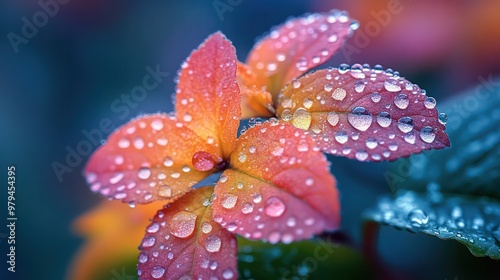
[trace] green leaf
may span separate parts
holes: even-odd
[[[324,241],[318,241],[314,240],[295,242],[291,244],[270,244],[258,241],[250,241],[239,237],[238,242],[239,250],[238,257],[239,261],[238,266],[241,279],[332,279],[333,274],[336,279],[369,279],[372,272],[360,253],[350,248],[331,244]]]
[[[424,233],[444,239],[451,239],[456,240],[468,247],[472,254],[476,256],[488,256],[494,259],[500,259],[500,201],[495,199],[448,195],[443,195],[439,193],[419,194],[412,191],[400,190],[393,196],[384,196],[379,199],[376,208],[365,213],[367,218],[376,222],[417,233]]]
[[[402,229],[429,234],[440,238],[456,240],[468,247],[474,256],[488,256],[494,259],[500,259],[500,148],[500,78],[492,79],[490,75],[487,80],[480,78],[483,84],[443,104],[440,111],[448,113],[447,131],[452,145],[450,149],[438,151],[430,151],[393,162],[384,176],[394,192],[393,196],[383,196],[378,202],[376,208],[365,212],[365,219]]]

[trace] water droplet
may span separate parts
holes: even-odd
[[[152,224],[147,228],[147,232],[150,233],[156,233],[159,229],[160,227],[158,223],[154,223]]]
[[[143,148],[145,144],[142,138],[138,137],[134,139],[133,144],[135,148],[140,150],[141,149]]]
[[[434,140],[436,136],[432,127],[428,126],[426,126],[422,128],[420,132],[420,137],[424,142],[428,143],[432,143]]]
[[[285,54],[281,53],[279,53],[276,55],[276,59],[281,62],[284,61],[285,61],[286,57]]]
[[[307,109],[310,109],[312,107],[313,103],[313,101],[312,100],[308,98],[304,98],[303,102],[303,106]]]
[[[146,248],[148,247],[152,247],[155,243],[156,241],[155,237],[149,236],[144,238],[141,245]]]
[[[243,214],[247,214],[252,212],[254,207],[253,208],[253,204],[247,202],[243,204],[242,210],[241,210]]]
[[[333,43],[337,41],[338,37],[336,34],[333,34],[329,36],[327,40],[328,42]]]
[[[365,161],[368,157],[368,153],[364,150],[358,150],[355,154],[355,158],[360,161]]]
[[[426,97],[424,103],[425,107],[429,109],[431,109],[435,108],[436,104],[436,100],[432,97]]]
[[[205,247],[208,252],[217,252],[220,250],[221,246],[221,239],[216,235],[209,235],[205,240]]]
[[[352,21],[350,25],[350,29],[354,31],[358,29],[360,26],[359,22],[354,20],[355,21]]]
[[[151,272],[151,276],[156,279],[161,278],[164,274],[166,269],[160,266],[154,266]]]
[[[355,128],[361,131],[366,131],[370,126],[372,122],[372,115],[363,107],[355,107],[348,115],[348,120],[351,125]]]
[[[254,194],[253,197],[253,202],[256,203],[260,203],[262,200],[262,195],[258,194]]]
[[[243,163],[245,162],[247,158],[246,154],[245,154],[241,152],[240,152],[238,156],[238,161],[242,163]]]
[[[377,103],[381,100],[381,96],[380,93],[376,92],[373,92],[371,95],[371,100],[376,103]]]
[[[124,178],[124,174],[121,172],[116,173],[114,176],[113,176],[109,178],[109,182],[112,184],[116,184],[117,183]]]
[[[171,252],[170,252],[167,254],[167,258],[171,260],[172,258],[173,260],[174,254]]]
[[[169,232],[173,235],[180,238],[185,238],[189,236],[193,233],[195,226],[197,215],[186,211],[180,211],[171,218],[169,222]]]
[[[378,114],[377,119],[377,123],[382,127],[386,127],[390,126],[390,125],[392,121],[390,114],[387,112],[382,112]]]
[[[428,219],[429,219],[427,215],[423,210],[419,209],[413,209],[408,215],[408,219],[410,223],[413,227],[417,227],[417,228],[426,226],[427,222],[428,224]]]
[[[412,118],[408,117],[403,117],[398,120],[398,124],[397,125],[400,131],[404,133],[405,133],[409,132],[413,130],[414,122]]]
[[[280,217],[284,212],[286,208],[286,207],[283,201],[279,198],[275,196],[272,196],[267,199],[265,208],[265,212],[268,216],[273,217]]]
[[[332,126],[336,126],[337,125],[339,121],[339,117],[337,113],[332,111],[327,114],[327,119],[328,123]]]
[[[360,81],[356,83],[355,86],[355,91],[358,93],[364,92],[362,91],[365,89],[365,85],[366,86],[364,82]]]
[[[312,186],[314,183],[314,179],[310,178],[307,178],[305,182],[306,186]]]
[[[165,157],[164,163],[163,161],[164,166],[169,167],[173,166],[173,162],[174,163],[172,159],[168,157],[166,159]]]
[[[268,239],[268,240],[270,244],[275,244],[279,242],[281,237],[281,234],[278,232],[273,232],[269,234]]]
[[[138,259],[140,263],[144,263],[147,262],[148,258],[147,254],[146,254],[142,252],[139,254],[139,258]]]
[[[151,123],[151,128],[154,130],[161,130],[163,127],[163,123],[162,121],[158,119],[154,119]]]
[[[444,113],[440,113],[438,117],[439,122],[444,125],[446,124],[448,120],[448,116]]]
[[[210,233],[212,230],[212,225],[210,223],[206,222],[205,221],[202,225],[202,232],[206,234]]]
[[[124,138],[123,138],[119,140],[118,143],[118,147],[123,148],[128,148],[130,145],[130,141],[128,139]]]
[[[372,137],[370,137],[366,139],[366,145],[369,149],[373,149],[377,147],[378,145],[378,143],[376,139]]]
[[[342,88],[336,88],[332,93],[332,95],[331,95],[333,99],[340,101],[344,100],[347,94],[346,90]],[[325,86],[326,88],[326,85]]]
[[[391,142],[388,147],[391,151],[396,151],[398,148],[398,144],[395,142]]]
[[[172,196],[172,191],[170,187],[168,186],[161,186],[158,191],[158,195],[162,197],[169,198]]]
[[[413,131],[406,133],[403,137],[405,141],[410,144],[415,144],[416,137],[415,136],[414,132]]]
[[[226,279],[230,279],[234,277],[234,273],[231,268],[226,268],[228,269],[225,269],[222,273],[223,278]]]
[[[151,175],[151,170],[148,168],[140,168],[138,172],[138,176],[139,178],[144,180],[148,179]]]
[[[273,149],[272,154],[275,156],[281,156],[283,154],[284,150],[284,148],[280,146],[277,146]]]
[[[406,94],[398,94],[394,99],[394,103],[397,107],[401,109],[405,109],[407,108],[409,104],[409,100]]]
[[[207,171],[212,170],[215,164],[214,160],[210,154],[206,152],[202,151],[199,151],[194,154],[192,158],[192,163],[195,169],[199,171]]]
[[[222,199],[222,206],[227,209],[233,209],[237,201],[237,196],[230,194],[225,194]]]
[[[393,78],[387,78],[384,83],[384,86],[387,91],[392,92],[397,92],[401,91],[401,87],[400,87],[397,79]]]
[[[302,108],[298,108],[293,115],[293,118],[292,123],[295,127],[307,130],[310,126],[312,119],[311,115],[306,109]]]
[[[344,130],[339,130],[335,135],[335,139],[338,143],[343,144],[347,142],[348,140],[348,135],[346,131]]]
[[[301,85],[300,81],[295,80],[292,84],[292,85],[294,89],[298,89]],[[290,102],[292,102],[291,98],[290,100],[289,98]]]

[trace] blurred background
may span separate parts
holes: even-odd
[[[220,30],[234,43],[240,60],[244,61],[255,40],[291,16],[299,16],[308,12],[323,12],[335,8],[347,10],[362,25],[355,34],[327,65],[363,63],[376,64],[399,71],[401,75],[423,88],[440,102],[476,86],[489,77],[500,74],[500,1],[478,1],[412,1],[408,0],[374,1],[365,0],[347,1],[285,1],[257,0],[183,1],[53,0],[0,2],[0,127],[1,197],[0,216],[0,279],[65,279],[73,257],[84,241],[72,229],[73,220],[103,200],[89,190],[81,174],[89,155],[110,132],[96,133],[104,121],[116,128],[139,114],[172,111],[171,95],[175,90],[174,77],[184,59],[211,33]],[[498,275],[498,263],[486,258],[474,258],[465,247],[454,241],[442,241],[436,238],[382,227],[378,245],[381,261],[401,277],[411,279],[472,279],[476,275]],[[365,208],[373,206],[378,195],[391,192],[383,174],[388,164],[364,164],[345,159],[331,157],[333,171],[338,180],[342,198],[342,229],[359,245],[361,214]],[[16,165],[16,214],[18,218],[16,230],[16,274],[8,272],[5,261],[7,229],[3,226],[6,215],[6,166]],[[117,109],[126,104],[122,96],[141,83],[148,67],[170,73],[141,100]],[[120,279],[110,272],[107,279]]]

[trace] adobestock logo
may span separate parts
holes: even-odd
[[[117,127],[110,118],[104,118],[100,120],[98,127],[90,130],[84,129],[81,131],[84,137],[73,148],[69,145],[65,146],[66,154],[65,159],[63,163],[54,160],[51,165],[59,182],[63,182],[63,174],[70,173],[83,162],[84,157],[89,155],[103,142],[105,137]],[[149,66],[145,67],[147,73],[142,80],[142,84],[136,86],[131,89],[130,94],[121,94],[120,98],[117,98],[111,102],[110,109],[114,114],[118,114],[118,118],[122,120],[128,118],[132,109],[136,108],[140,102],[144,101],[147,97],[149,92],[157,88],[163,82],[165,77],[168,77],[169,73],[160,71],[160,65],[156,65],[155,69]]]
[[[70,2],[70,0],[39,0],[38,3],[41,9],[35,12],[29,20],[26,16],[21,17],[22,24],[20,35],[14,32],[10,32],[6,35],[15,53],[19,53],[19,47],[21,44],[25,44],[29,43],[29,40],[35,37],[38,33],[39,29],[47,25],[49,21],[49,18],[53,18],[59,13],[60,9],[60,5],[64,5]]]

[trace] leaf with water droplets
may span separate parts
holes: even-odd
[[[85,175],[92,191],[100,193],[108,198],[115,199],[130,203],[149,203],[156,200],[163,200],[172,201],[189,190],[191,186],[209,175],[214,171],[200,172],[193,164],[193,156],[202,149],[213,158],[215,162],[222,161],[218,149],[187,128],[174,117],[163,114],[155,114],[142,116],[131,121],[118,129],[108,138],[107,142],[96,151],[90,159],[85,170]]]
[[[334,179],[329,172],[328,163],[323,154],[316,150],[314,143],[303,131],[283,122],[271,118],[271,121],[252,127],[238,139],[236,148],[231,157],[231,168],[225,171],[217,183],[215,190],[216,198],[213,203],[214,220],[230,231],[251,239],[264,239],[272,243],[282,242],[289,243],[295,240],[306,239],[319,232],[336,229],[340,221],[340,213],[338,195]]]
[[[321,13],[309,14],[302,17],[291,19],[280,26],[275,28],[266,36],[256,44],[248,56],[247,63],[259,79],[258,88],[264,86],[266,90],[272,94],[275,102],[279,92],[284,85],[309,70],[323,63],[331,57],[342,45],[345,39],[352,31],[358,27],[358,24],[350,18],[346,12],[334,10],[328,13]]]
[[[213,193],[213,187],[204,187],[195,189],[158,212],[147,228],[141,246],[141,251],[139,255],[138,272],[140,279],[181,279],[187,276],[191,279],[211,279],[211,277],[218,277],[218,279],[237,279],[237,248],[236,237],[213,220],[212,211],[210,205],[210,200]]]
[[[122,259],[137,259],[137,244],[139,244],[144,234],[144,229],[149,223],[148,219],[156,213],[163,205],[160,201],[146,205],[142,205],[132,208],[125,204],[115,201],[109,201],[105,200],[92,209],[88,212],[77,218],[73,226],[75,232],[86,238],[85,242],[78,251],[70,267],[68,279],[80,280],[97,279],[103,279],[99,276],[102,271],[106,271],[106,277],[109,277],[109,272],[118,267],[122,267]],[[133,275],[133,270],[127,271]]]
[[[211,144],[221,150],[220,154],[225,158],[228,157],[234,146],[241,115],[240,102],[240,92],[236,80],[237,62],[235,49],[222,33],[215,33],[206,40],[198,49],[193,52],[183,65],[179,79],[175,108],[178,119],[183,121],[185,125],[203,138],[213,140]]]
[[[277,113],[283,120],[288,121],[297,127],[308,130],[311,136],[323,152],[356,159],[360,161],[370,161],[393,160],[426,150],[446,148],[450,145],[448,137],[444,131],[445,127],[438,119],[438,112],[434,107],[435,101],[429,99],[420,88],[405,79],[383,71],[378,66],[373,69],[356,64],[351,67],[344,65],[338,68],[320,70],[302,77],[287,85],[284,89],[277,108]],[[307,100],[307,107],[303,104]]]
[[[380,198],[375,209],[370,210],[365,213],[365,217],[376,222],[417,233],[424,233],[444,239],[451,239],[456,240],[463,244],[476,256],[488,256],[494,259],[500,259],[500,201],[496,199],[489,199],[485,197],[472,197],[429,192],[425,194],[418,194],[412,191],[400,190],[393,196],[384,196]]]

